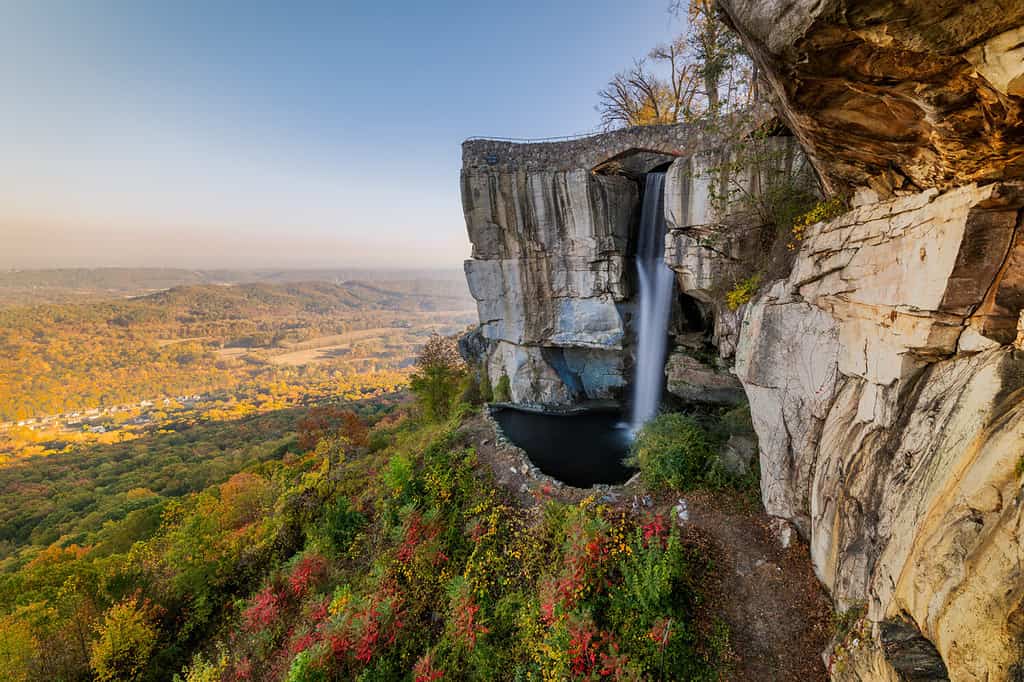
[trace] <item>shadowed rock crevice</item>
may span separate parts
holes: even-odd
[[[880,639],[885,657],[900,677],[907,682],[944,682],[949,680],[948,672],[944,663],[936,648],[920,631],[913,623],[905,618],[883,621],[880,626]]]

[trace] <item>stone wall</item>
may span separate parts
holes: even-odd
[[[590,170],[604,162],[631,151],[647,151],[674,156],[687,155],[700,145],[702,138],[693,128],[680,124],[633,127],[577,138],[553,141],[522,142],[483,138],[471,138],[463,143],[463,171],[557,171]]]

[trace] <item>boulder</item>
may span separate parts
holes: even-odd
[[[726,369],[706,364],[683,348],[678,348],[670,354],[665,368],[666,378],[666,390],[684,401],[726,405],[740,405],[746,400],[743,388],[738,379]]]
[[[719,462],[726,473],[736,477],[744,477],[750,474],[753,461],[757,454],[758,448],[756,438],[751,435],[741,434],[732,434],[722,448],[719,454]],[[784,523],[787,530],[780,533],[780,540],[783,544],[784,548],[788,548],[790,540],[788,532],[788,524]]]

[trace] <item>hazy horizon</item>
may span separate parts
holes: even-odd
[[[0,7],[0,145],[5,160],[0,166],[0,268],[145,267],[218,268],[457,267],[469,254],[458,189],[462,139],[477,134],[540,138],[596,129],[595,95],[611,75],[681,28],[667,13],[668,0],[551,5],[537,0],[515,8],[503,3],[402,3],[384,8],[309,1],[300,7],[197,2],[180,3],[44,0]]]

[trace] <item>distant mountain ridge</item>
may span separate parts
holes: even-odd
[[[469,301],[467,288],[461,270],[455,269],[380,270],[366,269],[266,270],[198,270],[154,268],[83,268],[77,269],[17,270],[0,270],[0,306],[11,306],[86,301],[143,296],[179,287],[214,285],[328,283],[348,286],[359,285],[384,291],[431,296],[452,296]]]

